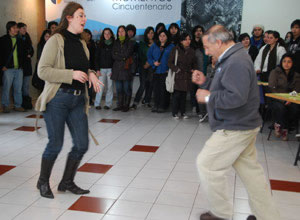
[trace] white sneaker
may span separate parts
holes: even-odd
[[[185,114],[181,115],[183,116],[183,119],[190,119],[188,118],[190,117]]]
[[[174,116],[173,114],[173,118],[177,120],[179,119],[179,117],[176,113]]]
[[[208,113],[207,113],[198,121],[201,123],[207,120],[208,118]]]

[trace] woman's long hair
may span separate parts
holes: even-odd
[[[295,71],[294,72],[295,62],[293,54],[289,53],[287,53],[283,55],[280,61],[279,67],[281,68],[284,73],[285,71],[282,65],[283,61],[286,57],[289,57],[292,61],[292,66],[287,76],[288,82],[291,82],[293,79]]]
[[[285,42],[284,41],[280,36],[279,32],[275,31],[271,31],[267,34],[271,35],[270,34],[274,36],[274,38],[278,39],[276,46],[277,45],[284,47],[285,47]]]
[[[38,43],[38,45],[44,46],[46,42],[44,37],[45,37],[46,34],[49,34],[51,37],[51,31],[49,29],[45,29],[42,33],[42,34]]]
[[[104,36],[104,32],[108,30],[110,32],[111,36],[110,40],[111,38],[114,43],[115,39],[113,31],[109,28],[105,28],[102,32],[101,36],[100,37],[99,45],[97,46],[102,47],[103,47],[105,40]]]
[[[121,28],[123,28],[125,31],[125,41],[129,40],[128,39],[128,34],[125,26],[124,25],[120,25],[117,29],[117,34],[116,32],[117,40],[119,40],[119,34],[118,33]]]
[[[148,26],[145,31],[144,34],[144,42],[148,45],[150,43],[147,34],[148,36],[148,33],[152,30],[154,33],[154,28],[152,26]],[[153,39],[154,41],[154,37],[153,35]]]
[[[82,5],[78,3],[74,2],[69,2],[64,9],[62,13],[61,19],[59,24],[54,33],[58,33],[64,36],[64,32],[68,27],[69,23],[67,19],[67,16],[73,16],[75,12],[79,9],[83,9]],[[82,40],[82,35],[81,38]]]
[[[164,46],[165,49],[170,43],[170,38],[168,33],[167,30],[161,30],[158,34],[158,39],[156,39],[156,45],[160,47],[161,45],[161,43],[159,39],[160,34],[165,33],[166,37],[167,35],[167,40]]]

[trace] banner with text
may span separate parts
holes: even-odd
[[[167,27],[172,23],[176,23],[180,26],[181,12],[181,0],[74,0],[83,6],[88,19],[85,27],[91,30],[94,36],[94,37],[100,34],[105,27],[110,27],[116,34],[117,27],[120,25],[134,24],[137,29],[137,35],[143,35],[144,32],[147,26],[151,26],[155,27],[160,22],[164,23]],[[46,18],[47,22],[55,20],[59,22],[63,9],[71,0],[46,0]]]

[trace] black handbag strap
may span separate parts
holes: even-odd
[[[13,47],[12,51],[9,56],[5,65],[5,67],[7,67],[13,55],[15,49],[17,45],[17,40],[16,38],[16,42]]]
[[[160,55],[159,60],[158,58],[157,62],[160,62],[163,55],[165,51],[165,48],[164,48]],[[154,69],[154,73],[155,72],[158,66],[157,65]]]

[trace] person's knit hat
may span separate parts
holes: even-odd
[[[262,29],[264,32],[264,26],[260,24],[257,24],[253,26],[253,30],[257,27]]]

